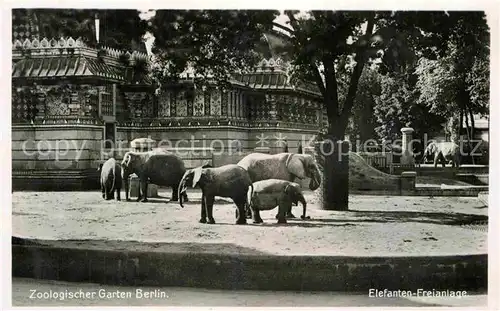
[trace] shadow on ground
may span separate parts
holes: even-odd
[[[341,219],[328,218],[312,219],[306,222],[317,223],[368,223],[372,222],[381,223],[386,223],[390,222],[397,223],[413,222],[443,225],[461,226],[482,224],[483,225],[488,223],[488,216],[471,214],[455,213],[427,212],[405,211],[361,211],[351,210],[344,213]]]
[[[90,249],[102,249],[111,251],[122,250],[142,252],[167,252],[189,254],[195,254],[204,253],[252,255],[266,255],[270,254],[250,247],[245,247],[230,243],[207,243],[185,242],[174,243],[130,241],[116,240],[47,240],[29,239],[12,236],[12,245],[39,246],[63,248]]]

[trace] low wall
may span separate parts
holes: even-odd
[[[176,286],[229,289],[318,291],[366,292],[371,289],[406,290],[430,289],[441,290],[486,290],[488,282],[488,255],[449,256],[393,257],[301,256],[277,256],[262,254],[193,252],[167,251],[139,251],[86,248],[82,242],[79,247],[64,247],[44,246],[28,241],[22,245],[12,245],[12,276],[19,277],[76,282],[89,282],[103,284],[114,284],[132,286]]]
[[[97,168],[101,155],[100,153],[104,127],[96,125],[74,124],[58,124],[54,125],[12,125],[12,180],[13,190],[51,190],[94,189],[98,188]]]

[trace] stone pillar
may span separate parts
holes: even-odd
[[[400,190],[403,195],[409,192],[411,192],[415,190],[416,180],[417,173],[413,171],[406,171],[401,173],[401,185]]]
[[[401,129],[402,135],[402,147],[401,164],[403,165],[414,166],[415,164],[414,158],[413,155],[412,145],[410,143],[412,139],[412,133],[415,131],[411,128],[403,128]]]

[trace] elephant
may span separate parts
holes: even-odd
[[[306,216],[306,207],[307,205],[299,184],[283,180],[275,179],[268,179],[253,183],[253,193],[248,192],[248,198],[249,206],[252,212],[254,223],[262,223],[263,221],[260,215],[259,211],[270,210],[278,206],[278,215],[275,217],[278,219],[278,223],[286,223],[286,212],[292,207],[292,203],[296,205],[301,201],[303,208],[303,214],[301,215],[301,219],[309,219],[311,218]]]
[[[199,223],[215,224],[213,213],[213,207],[215,196],[231,198],[237,207],[237,217],[236,224],[246,224],[245,208],[248,206],[247,195],[249,188],[253,191],[253,186],[247,171],[238,165],[233,164],[229,164],[214,168],[209,165],[202,166],[186,171],[179,185],[179,202],[182,208],[183,206],[182,194],[186,192],[188,185],[195,188],[198,184],[202,191],[201,216]]]
[[[114,193],[116,190],[116,200],[120,201],[120,194],[122,183],[122,170],[120,164],[113,158],[109,158],[104,164],[100,164],[98,169],[101,173],[100,180],[102,195],[103,199],[110,200],[114,198]]]
[[[237,164],[247,170],[252,181],[253,182],[269,179],[279,179],[293,182],[296,178],[300,179],[311,178],[309,185],[309,189],[314,191],[321,185],[321,174],[317,165],[312,155],[307,154],[285,153],[281,153],[272,155],[261,153],[251,153],[240,160]],[[291,210],[291,205],[286,214],[286,218],[295,218]],[[251,216],[251,211],[247,209],[247,217]]]
[[[446,160],[451,161],[452,167],[460,167],[460,149],[458,145],[452,142],[430,142],[427,146],[424,152],[422,159],[422,163],[426,163],[427,159],[433,157],[434,159],[434,167],[437,167],[438,162],[441,161],[443,167],[445,168]]]
[[[147,202],[147,191],[148,183],[150,183],[162,186],[172,187],[173,188],[171,201],[178,201],[178,186],[186,170],[183,161],[177,156],[171,153],[163,152],[150,151],[146,152],[126,152],[121,163],[126,195],[126,200],[129,201],[129,176],[134,173],[139,177],[140,186],[137,201]],[[183,200],[188,201],[187,194]]]

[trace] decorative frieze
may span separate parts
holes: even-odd
[[[218,89],[214,89],[211,94],[210,111],[210,115],[214,116],[227,115],[226,109],[223,110],[224,107],[227,107],[227,92],[221,94],[222,92]]]

